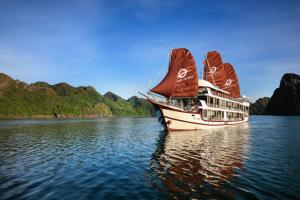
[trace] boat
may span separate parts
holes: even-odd
[[[176,131],[193,130],[215,128],[225,127],[239,124],[247,122],[249,117],[249,107],[250,105],[249,98],[245,96],[241,96],[239,82],[233,66],[228,63],[223,63],[221,56],[217,51],[211,51],[205,54],[204,69],[201,80],[198,79],[197,67],[193,56],[190,51],[184,48],[170,49],[169,67],[167,73],[161,82],[150,90],[147,94],[147,100],[156,107],[160,114],[160,120],[165,126],[168,131]]]

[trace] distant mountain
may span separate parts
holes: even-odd
[[[93,87],[89,86],[74,87],[66,83],[62,83],[51,85],[45,82],[38,82],[30,84],[13,79],[6,74],[0,73],[0,118],[50,118],[54,117],[61,118],[91,118],[100,117],[123,116],[151,116],[152,106],[143,99],[136,97],[139,101],[135,102],[127,101],[116,95],[111,92],[109,92],[104,95],[99,94]],[[143,104],[137,103],[139,102],[144,102]]]
[[[296,74],[290,73],[286,74],[284,74],[284,75],[281,79],[279,88],[276,89],[273,94],[267,106],[266,110],[266,114],[275,115],[300,115],[300,76]]]
[[[268,97],[262,97],[264,98],[259,98],[255,103],[251,103],[250,106],[250,107],[249,111],[251,115],[264,115],[266,110],[266,108],[270,100],[270,98]]]
[[[139,115],[138,112],[131,103],[127,101],[119,96],[111,92],[107,92],[104,96],[106,98],[105,102],[110,108],[113,113],[118,116],[132,116]],[[149,112],[145,115],[150,115],[150,112]]]
[[[155,114],[154,107],[145,99],[134,96],[126,100],[119,96],[109,91],[103,96],[110,100],[114,102],[112,105],[110,102],[106,102],[109,106],[111,108],[112,112],[120,116],[138,114],[138,116],[154,116]]]
[[[146,99],[140,98],[136,97],[138,96],[134,96],[130,98],[127,101],[132,104],[132,105],[135,109],[140,115],[147,115],[149,114],[149,110],[152,116],[155,116],[155,111],[156,111],[153,105],[149,103]]]
[[[112,100],[112,101],[116,102],[120,100],[125,100],[123,98],[113,93],[113,92],[110,91],[104,94],[104,96],[108,99]]]

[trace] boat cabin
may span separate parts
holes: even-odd
[[[203,120],[218,121],[224,121],[222,120],[231,121],[238,121],[243,119],[244,117],[249,115],[249,101],[245,98],[233,98],[229,96],[229,92],[220,89],[216,87],[209,82],[205,80],[199,80],[199,86],[198,95],[195,97],[174,97],[167,99],[167,104],[171,105],[178,108],[182,109],[185,111],[197,113],[201,112]]]

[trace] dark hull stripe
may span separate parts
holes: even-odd
[[[211,126],[221,126],[234,125],[244,123],[245,121],[240,122],[240,120],[238,123],[228,124],[223,123],[225,124],[206,124],[202,123],[194,122],[183,120],[178,119],[166,116],[163,117],[177,121],[179,121],[187,123],[200,125]]]

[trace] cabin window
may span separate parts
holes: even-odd
[[[176,107],[182,107],[182,101],[179,99],[171,99],[171,104]]]
[[[205,109],[203,112],[203,118],[207,118],[207,111]]]
[[[221,118],[221,111],[218,111],[217,116],[217,120],[220,120]]]
[[[230,103],[228,102],[226,102],[226,107],[230,107]]]
[[[214,119],[216,115],[216,111],[211,111],[211,120],[215,120]]]

